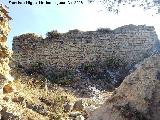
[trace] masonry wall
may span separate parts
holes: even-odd
[[[133,25],[126,25],[113,30],[107,29],[100,29],[96,31],[89,31],[85,32],[77,30],[73,30],[66,33],[61,34],[57,37],[49,36],[44,39],[34,34],[24,34],[13,38],[13,58],[24,67],[30,67],[33,63],[38,62],[42,63],[50,67],[54,66],[59,67],[73,67],[81,63],[88,61],[102,60],[108,58],[106,57],[111,57],[115,56],[124,59],[129,62],[137,62],[141,60],[146,56],[152,54],[155,48],[159,43],[154,27],[150,26],[141,25],[137,26]]]

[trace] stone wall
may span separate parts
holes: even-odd
[[[2,86],[5,82],[13,80],[13,79],[10,74],[9,71],[10,73],[10,68],[8,64],[9,64],[9,58],[11,57],[11,53],[12,53],[8,48],[6,44],[8,34],[10,30],[9,24],[9,20],[11,20],[11,17],[8,16],[8,13],[6,9],[8,8],[4,7],[0,4],[0,81],[1,79],[0,85],[1,83],[0,87],[2,87]]]
[[[13,57],[17,62],[23,66],[28,67],[34,63],[39,62],[44,64],[49,67],[53,66],[62,67],[73,67],[81,63],[88,61],[103,60],[107,58],[107,57],[111,57],[115,56],[124,59],[129,62],[133,62],[135,63],[152,54],[155,48],[159,43],[154,27],[150,26],[140,25],[137,26],[133,25],[127,25],[111,30],[107,28],[103,29],[99,29],[96,31],[89,31],[85,32],[77,30],[70,30],[69,32],[65,33],[49,32],[45,39],[36,35],[32,33],[29,33],[14,37],[13,42],[13,53],[14,51]]]

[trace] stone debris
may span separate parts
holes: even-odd
[[[85,120],[84,116],[80,115],[76,117],[75,120]]]
[[[12,98],[12,102],[16,102],[22,104],[25,98],[23,97],[19,97],[21,96]]]
[[[46,116],[48,115],[48,111],[45,109],[43,105],[39,104],[35,104],[28,102],[26,102],[26,107],[33,110],[34,111],[35,111],[40,114]]]
[[[87,116],[91,116],[92,114],[98,107],[95,107],[93,104],[92,106],[88,106],[84,108],[85,113],[86,111]]]
[[[81,99],[81,100],[76,101],[74,105],[73,106],[73,110],[79,111],[83,111],[85,106],[85,102]]]
[[[13,92],[13,89],[11,85],[9,84],[5,85],[3,88],[3,92],[4,94]]]
[[[67,104],[64,104],[64,110],[65,112],[69,112],[73,109],[73,105],[69,103],[65,103]]]
[[[3,97],[3,101],[4,99],[7,103],[9,101],[9,97],[5,97],[7,96]]]
[[[45,103],[47,106],[54,106],[54,101],[43,98],[39,98],[41,102]]]
[[[73,112],[72,111],[69,115],[70,117],[74,117],[75,118],[80,115],[81,115],[81,112],[77,111]]]

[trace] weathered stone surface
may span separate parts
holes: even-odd
[[[76,30],[69,31],[68,33],[60,34],[58,38],[55,38],[50,32],[49,36],[44,39],[33,34],[24,34],[13,38],[13,50],[14,52],[13,57],[18,63],[24,67],[29,68],[34,64],[36,64],[36,62],[41,63],[48,67],[58,67],[63,68],[70,67],[74,67],[78,64],[87,61],[92,61],[102,59],[102,60],[108,57],[112,56],[116,56],[120,58],[124,58],[127,61],[135,63],[141,60],[151,54],[158,43],[159,43],[154,27],[150,26],[140,25],[139,26],[133,25],[126,25],[111,31],[111,30],[106,29],[94,31],[90,31],[84,32]]]
[[[8,63],[9,65],[9,58],[10,58],[12,53],[8,48],[6,44],[8,34],[10,30],[9,24],[9,20],[11,20],[11,18],[10,18],[6,9],[8,8],[4,7],[0,4],[0,19],[1,17],[0,22],[0,77],[1,81],[0,82],[0,87],[1,89],[6,82],[7,84],[7,81],[12,81],[13,79],[10,74],[9,71],[10,73],[10,69]]]
[[[159,120],[160,118],[160,102],[159,104],[160,96],[160,82],[159,78],[160,74],[160,54],[155,54],[157,55],[152,56],[149,58],[145,59],[145,61],[139,65],[135,71],[125,78],[125,79],[119,87],[114,93],[106,102],[103,106],[94,112],[88,119],[89,120],[137,120],[135,119],[144,120]]]
[[[40,114],[46,116],[48,115],[48,112],[43,105],[39,104],[34,104],[27,101],[26,103],[26,107],[33,110],[34,111],[35,111]]]

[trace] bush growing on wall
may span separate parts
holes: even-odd
[[[118,69],[126,67],[126,66],[128,63],[123,59],[116,57],[109,57],[108,59],[107,57],[105,61],[104,59],[103,66],[104,66],[110,69]]]
[[[104,33],[112,33],[114,31],[109,28],[100,28],[96,30],[101,33],[102,33],[106,34]]]
[[[53,83],[61,84],[62,85],[66,85],[72,82],[74,78],[74,71],[72,70],[66,69],[60,70],[56,69],[52,70],[54,69],[50,70],[50,72],[49,72],[44,76]]]
[[[122,59],[115,57],[109,57],[111,58],[107,58],[103,61],[96,61],[88,63],[86,63],[82,64],[81,68],[82,72],[87,73],[92,73],[90,74],[94,73],[93,74],[98,72],[101,71],[103,70],[101,69],[109,69],[114,70],[121,69],[126,67],[128,63]]]
[[[54,31],[49,32],[45,35],[47,35],[47,38],[52,39],[59,39],[61,35],[62,34],[57,32],[59,31],[56,30],[52,30]]]
[[[83,63],[78,69],[82,74],[81,78],[83,75],[85,76],[92,80],[103,80],[108,83],[111,83],[112,85],[113,77],[108,71],[110,71],[113,73],[117,73],[115,72],[119,71],[122,72],[116,75],[114,76],[118,79],[115,79],[119,82],[117,82],[117,86],[120,85],[120,84],[125,76],[128,72],[125,71],[129,71],[127,68],[128,63],[124,61],[124,60],[117,57],[109,57],[111,58],[107,58],[103,61],[99,61],[89,62]],[[53,83],[55,83],[63,85],[68,85],[74,82],[75,74],[76,76],[75,69],[61,69],[53,68],[49,70],[45,70],[44,64],[40,62],[36,61],[38,62],[33,63],[31,67],[31,72],[32,74],[37,73],[42,75],[52,82]]]
[[[43,39],[43,37],[35,34],[36,33],[25,33],[27,34],[23,34],[19,36],[14,36],[13,39],[14,40],[18,39],[23,40],[29,40],[34,41],[38,41],[42,39]]]
[[[119,86],[122,81],[126,75],[127,75],[129,70],[128,69],[128,63],[124,61],[124,60],[117,57],[109,57],[111,58],[107,58],[103,61],[96,61],[88,63],[83,63],[79,69],[83,75],[84,75],[93,80],[103,80],[108,83],[109,83],[113,84],[112,83],[115,77],[117,81],[117,83],[113,85],[118,86]],[[113,73],[114,75],[114,76],[113,78]]]
[[[34,73],[43,74],[44,64],[38,61],[34,63],[31,65],[31,70],[34,75]]]

